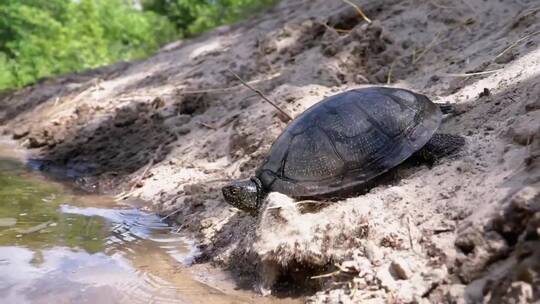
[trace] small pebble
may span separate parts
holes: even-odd
[[[413,274],[408,264],[405,260],[400,258],[397,258],[393,260],[391,264],[391,268],[394,272],[398,279],[406,280],[411,278]]]

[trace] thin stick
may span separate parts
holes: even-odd
[[[226,69],[232,74],[245,86],[256,93],[263,99],[270,104],[276,109],[285,117],[287,118],[287,121],[291,121],[293,118],[279,107],[262,93],[261,91],[254,88],[246,82],[238,75],[230,69]]]
[[[387,78],[387,84],[391,84],[392,77],[392,73],[395,65],[399,58],[395,58],[392,63],[389,70]]]
[[[471,10],[474,15],[477,15],[478,12],[477,11],[469,2],[468,0],[461,0],[461,2],[462,2]]]
[[[439,4],[434,0],[430,0],[430,3],[434,6],[438,8],[445,9],[452,9],[452,7],[450,7]]]
[[[427,52],[435,46],[435,44],[439,38],[441,32],[437,32],[434,37],[433,39],[424,49],[414,60],[413,58],[413,64],[417,63]]]
[[[161,144],[154,153],[154,154],[151,160],[148,165],[143,172],[132,186],[130,190],[130,192],[134,190],[138,183],[144,178],[146,174],[153,165],[158,155],[161,151],[163,147],[163,144]]]
[[[411,225],[410,218],[408,215],[406,218],[407,222],[407,226],[409,241],[411,250],[414,252],[414,246],[412,236],[411,229]]]
[[[354,288],[353,290],[352,288],[351,298],[353,301],[354,302],[358,288]]]
[[[351,274],[350,273],[358,272],[354,270],[352,271],[350,270],[345,268],[339,264],[338,265],[337,263],[333,265],[337,268],[342,272]]]
[[[536,31],[521,38],[516,41],[496,56],[495,59],[496,59],[500,57],[506,53],[508,51],[516,46],[521,42],[535,35],[540,34],[540,31]]]
[[[517,17],[520,19],[525,18],[529,16],[530,15],[534,14],[539,11],[540,11],[540,7],[535,7],[537,8],[533,8],[525,10],[526,13],[524,15],[520,16]]]
[[[215,130],[219,129],[218,128],[207,123],[203,122],[197,122],[197,124],[198,124],[209,129]]]
[[[324,274],[319,275],[310,277],[311,279],[315,279],[322,278],[331,277],[336,275],[340,273],[341,271],[342,270],[337,270],[335,271],[330,273]]]
[[[341,0],[344,2],[348,4],[353,7],[364,20],[369,23],[372,23],[372,20],[369,19],[360,8],[359,6],[348,0]]]
[[[233,85],[235,86],[216,88],[205,89],[195,90],[191,90],[179,91],[178,94],[194,94],[209,93],[213,93],[229,91],[235,90],[242,86],[243,85]],[[281,75],[282,74],[278,72],[271,75],[265,78],[253,80],[254,81],[247,82],[250,84],[254,84],[265,81],[274,79],[275,78]]]
[[[495,73],[502,70],[503,69],[495,69],[497,70],[492,70],[479,72],[467,73],[449,73],[443,74],[440,76],[457,77],[467,77],[471,76],[488,74]]]
[[[168,218],[173,215],[178,214],[176,213],[180,212],[180,209],[178,209],[170,213],[162,218],[161,217],[161,221],[162,221]]]
[[[348,30],[336,28],[331,27],[327,24],[323,22],[320,22],[321,26],[322,25],[326,28],[330,30],[333,30],[339,33],[348,33],[352,31],[350,30]]]
[[[123,192],[117,196],[115,198],[116,201],[123,200],[127,198],[132,195],[138,183],[142,181],[146,174],[153,165],[158,155],[162,149],[164,144],[161,144],[156,150],[152,158],[141,175],[139,175],[137,179],[132,185],[130,189],[127,193]]]

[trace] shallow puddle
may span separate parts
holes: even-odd
[[[260,297],[250,292],[235,290],[234,285],[224,274],[204,266],[187,267],[197,252],[187,238],[173,232],[157,215],[140,210],[135,203],[119,205],[110,197],[76,193],[64,185],[51,181],[27,168],[21,161],[10,157],[15,152],[0,143],[0,302],[5,303],[233,303],[291,303],[296,301]]]

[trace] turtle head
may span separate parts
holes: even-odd
[[[241,210],[254,214],[258,213],[258,209],[260,208],[263,195],[262,187],[260,182],[257,178],[253,177],[253,178],[241,180],[232,181],[227,185],[222,188],[222,192],[225,199],[229,204]]]

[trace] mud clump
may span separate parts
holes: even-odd
[[[29,127],[27,126],[21,126],[16,128],[15,128],[12,133],[12,137],[14,140],[18,140],[23,138],[27,136],[30,132]]]
[[[327,29],[322,41],[322,52],[326,57],[337,58],[347,61],[347,65],[339,67],[346,70],[337,75],[338,80],[342,83],[352,82],[363,83],[367,79],[372,83],[386,83],[390,72],[389,67],[397,58],[400,54],[399,48],[394,47],[394,41],[388,32],[381,23],[376,21],[371,24],[359,24],[349,30],[346,35],[341,36],[333,29]],[[355,77],[348,80],[346,75],[368,75],[365,77]],[[401,72],[401,67],[394,71],[394,77],[398,76]]]
[[[191,94],[193,95],[188,95],[184,97],[178,106],[178,113],[188,115],[199,115],[205,112],[208,107],[207,100],[208,97],[204,94]]]
[[[486,267],[490,264],[504,257],[508,249],[508,246],[502,237],[498,234],[493,232],[489,233],[485,233],[478,231],[473,228],[470,228],[460,234],[456,240],[455,244],[458,249],[462,252],[464,256],[459,256],[456,262],[460,279],[465,283],[469,283],[480,276]]]
[[[483,288],[484,302],[489,303],[527,303],[539,300],[540,268],[540,184],[524,187],[508,198],[505,210],[500,214],[495,216],[485,227],[486,233],[468,230],[460,233],[456,241],[456,245],[466,256],[457,260],[458,273],[464,282],[469,283],[489,270],[489,266],[509,256],[508,260],[511,264],[504,273],[497,278],[486,282]]]

